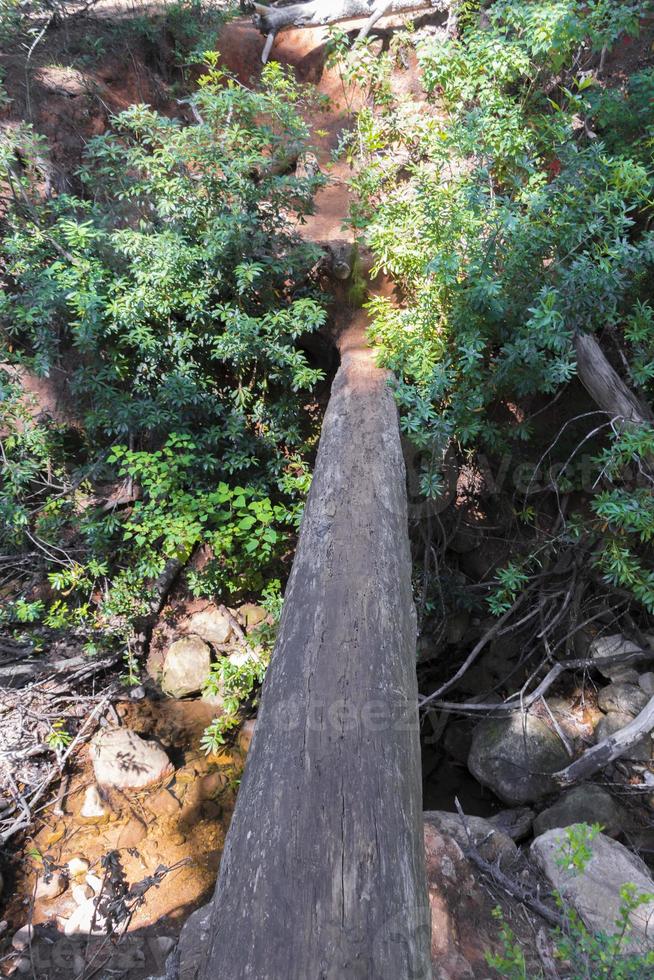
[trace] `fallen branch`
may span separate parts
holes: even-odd
[[[482,857],[474,843],[467,824],[465,815],[457,797],[455,797],[455,804],[463,825],[468,841],[468,846],[462,849],[465,856],[507,893],[529,907],[553,926],[561,928],[565,927],[565,919],[522,886],[516,879],[509,876],[499,868],[499,859],[493,864]]]
[[[315,27],[350,19],[371,18],[375,12],[375,4],[369,0],[309,0],[309,2],[297,3],[284,7],[272,7],[256,3],[252,5],[255,12],[254,22],[259,31],[266,36],[275,35],[282,30],[293,27]],[[384,13],[391,14],[402,14],[430,8],[436,12],[449,12],[450,0],[394,0],[390,0]]]
[[[651,733],[654,726],[654,696],[633,721],[584,752],[579,758],[564,769],[553,774],[555,779],[560,785],[565,786],[587,779],[621,756],[645,736]]]
[[[418,705],[421,709],[428,704],[443,711],[479,712],[496,713],[528,709],[535,701],[543,697],[561,674],[568,670],[599,668],[619,663],[624,664],[637,660],[654,659],[654,651],[646,649],[639,649],[626,654],[620,654],[590,659],[572,659],[559,662],[552,667],[533,692],[525,696],[521,692],[514,695],[506,701],[498,704],[487,702],[453,702],[433,699],[434,694],[422,699]]]

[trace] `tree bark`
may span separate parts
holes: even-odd
[[[651,410],[638,399],[622,380],[607,359],[595,337],[589,334],[579,333],[574,337],[574,345],[576,353],[578,375],[582,383],[598,406],[612,416],[627,423],[636,424],[651,423],[654,419]]]
[[[309,2],[299,3],[284,7],[276,8],[254,3],[255,17],[255,24],[264,35],[275,34],[284,28],[295,27],[314,27],[345,20],[371,17],[375,11],[377,4],[376,0],[309,0]],[[448,11],[451,0],[394,0],[390,0],[387,11],[389,15],[406,13],[431,8],[436,11]]]
[[[405,479],[396,408],[384,371],[377,369],[360,333],[349,331],[344,336],[342,359],[324,421],[313,481],[286,595],[279,636],[263,689],[258,719],[222,861],[214,898],[210,941],[200,976],[206,980],[427,980],[431,977],[429,912],[424,861],[415,649],[416,622],[412,596]]]

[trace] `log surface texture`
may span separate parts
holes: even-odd
[[[377,369],[360,331],[353,327],[342,337],[342,358],[323,425],[315,473],[286,595],[279,636],[263,689],[256,728],[223,857],[213,903],[211,936],[202,973],[204,980],[429,980],[431,976],[429,916],[423,850],[421,783],[415,659],[415,612],[412,597],[405,478],[396,409],[385,371]]]
[[[314,27],[345,20],[370,17],[378,4],[369,0],[309,0],[309,2],[293,4],[289,6],[277,8],[258,3],[253,4],[256,14],[255,24],[263,34],[274,33],[289,27]],[[386,13],[390,15],[410,13],[431,8],[437,12],[447,11],[451,5],[450,0],[390,0]]]

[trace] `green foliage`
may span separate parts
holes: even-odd
[[[348,149],[359,164],[354,183],[358,198],[352,217],[374,253],[376,268],[392,275],[403,302],[377,297],[369,304],[380,361],[394,372],[402,429],[423,454],[422,488],[426,495],[438,488],[438,472],[448,446],[471,452],[507,452],[518,444],[529,445],[533,432],[526,412],[514,412],[512,422],[498,422],[498,405],[526,405],[534,396],[556,395],[575,375],[574,335],[577,331],[607,336],[623,351],[627,381],[646,398],[654,396],[654,318],[649,303],[654,252],[654,237],[648,221],[654,189],[652,158],[652,71],[641,72],[622,90],[603,89],[580,64],[612,46],[623,33],[638,34],[642,3],[500,0],[487,8],[484,26],[469,12],[457,39],[423,40],[417,48],[425,101],[393,95],[374,78],[367,81],[369,96]],[[654,526],[646,482],[634,493],[625,469],[645,470],[651,429],[636,438],[608,422],[603,433],[613,466],[596,459],[596,478],[616,481],[601,493],[583,522],[587,536],[602,533],[604,546],[594,554],[607,583],[627,589],[649,609],[654,609],[649,544]],[[494,613],[502,613],[524,582],[511,565],[500,574],[498,595],[490,600]],[[556,489],[572,489],[564,456]],[[610,131],[616,116],[621,116],[620,132]]]
[[[599,824],[588,825],[584,823],[569,826],[565,828],[564,839],[560,845],[556,860],[559,867],[575,873],[582,873],[592,857],[592,842],[604,828]]]
[[[29,547],[35,535],[57,550],[58,567],[50,581],[59,595],[46,614],[52,628],[101,624],[124,635],[148,606],[151,584],[172,556],[184,560],[201,544],[213,557],[203,571],[188,573],[195,594],[259,591],[280,566],[298,524],[309,481],[308,459],[316,439],[314,416],[305,411],[306,394],[322,376],[301,349],[301,338],[325,322],[308,275],[318,253],[298,237],[297,226],[311,210],[313,194],[323,179],[286,172],[290,148],[304,148],[309,133],[300,111],[311,105],[306,90],[275,62],[264,69],[261,90],[249,90],[221,71],[213,54],[193,101],[201,124],[186,127],[143,106],[134,106],[114,119],[114,131],[91,140],[82,173],[83,196],[62,195],[42,202],[32,184],[30,168],[13,168],[11,146],[3,156],[15,204],[6,216],[3,252],[5,291],[0,303],[0,359],[45,377],[65,369],[75,404],[75,427],[29,416],[20,387],[3,382],[3,441],[9,464],[0,483],[3,533],[16,552]],[[125,490],[128,507],[97,507],[93,500],[95,481]]]
[[[488,965],[499,973],[503,977],[509,978],[509,980],[530,980],[525,954],[513,931],[507,923],[501,907],[497,906],[493,910],[492,914],[499,924],[499,940],[501,947],[501,952],[497,953],[486,951],[485,955]]]
[[[266,619],[249,633],[245,649],[229,657],[223,657],[213,665],[203,691],[203,695],[221,699],[223,713],[206,728],[201,741],[201,746],[208,755],[217,751],[226,741],[229,733],[240,724],[244,705],[256,703],[256,692],[264,679],[274,644],[283,601],[279,580],[273,580],[262,590],[263,605],[268,615]]]
[[[64,719],[59,719],[52,723],[50,732],[46,735],[45,740],[48,746],[58,753],[64,750],[72,741],[72,737],[66,729]]]

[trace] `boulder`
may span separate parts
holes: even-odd
[[[124,790],[140,789],[157,782],[172,775],[174,769],[163,749],[157,744],[142,738],[132,730],[125,728],[113,728],[104,730],[97,734],[91,742],[90,751],[96,780],[100,786],[111,787]]]
[[[615,933],[622,903],[620,891],[624,885],[630,883],[636,886],[638,893],[654,894],[654,882],[644,862],[620,843],[600,832],[589,844],[591,856],[583,871],[566,866],[563,860],[567,838],[564,829],[552,829],[536,838],[531,847],[531,855],[555,889],[579,914],[588,928],[596,932]],[[625,937],[621,950],[625,952],[639,952],[647,948],[654,948],[654,900],[637,908],[630,915],[631,930]]]
[[[501,811],[488,818],[488,823],[494,828],[505,834],[514,841],[522,840],[530,834],[534,817],[534,811],[527,807],[520,807]]]
[[[219,646],[228,642],[232,634],[232,626],[230,621],[215,605],[211,604],[200,611],[192,614],[182,625],[184,633],[196,635],[206,642],[214,646]]]
[[[603,718],[599,722],[595,729],[595,741],[599,742],[622,729],[632,721],[634,716],[623,712],[611,711]],[[645,762],[651,761],[652,755],[652,742],[651,735],[645,735],[639,741],[621,755],[621,758],[628,761]]]
[[[246,630],[248,631],[254,628],[264,621],[267,615],[266,610],[262,607],[252,603],[246,603],[238,608],[239,616]]]
[[[436,828],[440,834],[453,838],[464,852],[469,845],[468,832],[474,845],[485,860],[492,863],[498,860],[502,863],[510,864],[516,859],[518,852],[516,845],[510,837],[495,827],[486,819],[474,816],[466,816],[464,825],[459,814],[445,811],[425,811],[423,815],[424,823]]]
[[[598,660],[609,656],[616,657],[626,657],[632,654],[637,654],[642,649],[639,645],[620,634],[611,634],[613,635],[596,637],[590,644],[588,650],[589,659]],[[633,668],[634,662],[645,657],[645,655],[631,659],[626,664],[618,662],[611,665],[598,666],[597,669],[601,675],[612,680],[624,679],[624,672]]]
[[[538,800],[556,791],[557,785],[551,774],[563,769],[569,762],[567,753],[557,734],[543,721],[531,714],[523,715],[516,711],[508,716],[488,719],[482,722],[475,728],[468,760],[468,769],[481,784],[489,788],[506,803],[520,805]]]
[[[645,707],[649,700],[648,696],[642,688],[633,684],[621,682],[612,682],[600,691],[598,697],[598,704],[601,710],[605,712],[616,711],[630,714],[635,717]]]
[[[624,824],[624,814],[621,807],[616,803],[608,792],[597,784],[588,783],[573,788],[564,793],[554,805],[541,812],[534,820],[534,835],[538,836],[553,828],[564,828],[577,823],[599,823],[608,835],[615,836],[622,831]]]
[[[200,693],[209,676],[211,668],[211,649],[200,636],[192,635],[177,640],[169,647],[164,658],[162,669],[161,685],[164,692],[172,697],[180,698],[187,695]]]

